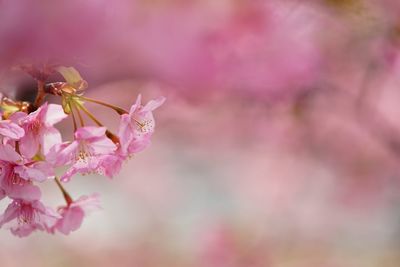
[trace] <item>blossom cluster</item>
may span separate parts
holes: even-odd
[[[87,84],[73,67],[58,67],[46,72],[30,67],[28,71],[38,82],[38,93],[35,103],[18,102],[2,96],[1,104],[0,139],[0,200],[8,198],[11,202],[0,217],[0,226],[10,229],[13,234],[20,237],[27,236],[37,230],[52,233],[58,232],[67,234],[79,228],[85,215],[99,207],[98,193],[73,199],[62,184],[69,182],[75,174],[98,174],[112,178],[120,171],[122,163],[134,154],[143,150],[150,144],[150,140],[154,131],[155,123],[152,112],[164,102],[165,98],[161,97],[142,106],[140,94],[129,111],[113,105],[85,97],[83,93]],[[85,106],[86,102],[96,103],[110,108],[120,114],[120,124],[117,132],[113,133],[102,124]],[[55,210],[42,203],[42,195],[39,185],[49,181],[55,182],[67,203]],[[74,135],[73,140],[64,141],[61,132],[54,126],[68,117],[72,118]],[[48,76],[57,71],[64,77],[65,82],[46,83]],[[44,101],[47,94],[55,95],[61,97],[61,104],[48,103]],[[64,170],[62,175],[56,176],[59,169]],[[94,126],[88,124],[86,118],[94,122]]]

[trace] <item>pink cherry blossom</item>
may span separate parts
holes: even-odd
[[[37,229],[43,231],[51,227],[55,224],[57,219],[60,218],[60,215],[49,208],[45,207],[41,202],[37,200],[30,202],[22,200],[14,200],[7,208],[4,213],[0,217],[0,227],[7,225],[10,229],[13,234],[20,237],[24,237],[27,236]]]
[[[61,143],[62,140],[60,132],[52,126],[67,117],[62,108],[62,106],[54,104],[50,104],[44,103],[39,109],[20,119],[20,122],[25,131],[25,135],[20,139],[20,149],[22,154],[29,158],[34,156],[39,150],[40,147],[42,152],[45,156],[53,145]]]
[[[25,158],[18,154],[12,146],[8,144],[0,146],[0,160],[13,166],[14,172],[19,175],[22,179],[33,180],[39,182],[43,182],[50,179],[54,179],[54,171],[52,167],[48,162],[42,161],[33,161]]]
[[[69,205],[59,208],[58,211],[61,216],[61,218],[57,220],[56,224],[48,231],[54,233],[56,230],[66,235],[73,231],[77,230],[81,225],[85,216],[91,212],[100,209],[100,203],[98,194],[93,194],[90,196],[83,196]]]
[[[39,200],[41,195],[39,188],[31,183],[34,181],[39,182],[43,182],[50,179],[54,179],[54,171],[52,167],[49,163],[42,161],[34,161],[28,160],[19,155],[11,145],[8,144],[0,146],[0,167],[1,171],[0,178],[0,188],[3,193],[4,194],[13,199],[20,199],[32,201],[33,200]]]
[[[135,104],[133,104],[130,110],[129,114],[123,114],[121,118],[119,130],[120,146],[120,153],[125,156],[142,151],[144,149],[150,144],[150,138],[154,132],[155,124],[154,118],[152,112],[153,111],[164,103],[165,99],[164,97],[157,98],[156,100],[151,100],[144,106],[141,105],[141,95],[139,95],[137,99]]]
[[[54,71],[59,72],[66,82],[47,83],[43,81],[51,75],[52,71],[45,75],[39,68],[32,66],[33,73],[38,85],[38,92],[34,102],[14,100],[0,94],[0,116],[2,111],[6,114],[0,118],[0,201],[7,197],[12,201],[0,217],[0,228],[6,226],[10,228],[12,233],[20,237],[25,237],[37,230],[44,231],[51,233],[59,232],[67,235],[81,226],[84,218],[89,212],[99,208],[98,195],[84,196],[75,201],[61,182],[68,182],[74,174],[100,174],[111,178],[120,171],[122,163],[132,153],[143,150],[149,143],[155,125],[152,111],[164,102],[164,98],[153,100],[142,107],[140,95],[129,113],[122,116],[120,130],[122,138],[122,146],[119,137],[103,126],[102,122],[85,105],[87,101],[111,108],[120,114],[127,113],[123,108],[84,96],[84,88],[76,88],[75,83],[70,81],[85,82],[77,70],[71,67],[54,67]],[[50,180],[55,181],[54,186],[60,190],[67,205],[59,208],[57,213],[42,205],[42,192],[36,183],[43,183]],[[53,126],[68,116],[72,117],[72,124],[74,131],[73,140],[62,142],[61,132]],[[50,104],[43,102],[47,94],[60,97],[62,105]],[[55,176],[56,167],[66,167],[65,172],[59,177]],[[85,126],[85,118],[103,127],[93,126]]]
[[[70,180],[71,176],[77,173],[87,174],[90,173],[95,173],[104,174],[110,176],[115,172],[109,169],[109,161],[116,162],[118,161],[118,157],[113,154],[117,147],[105,134],[107,128],[101,127],[86,126],[78,129],[75,133],[75,140],[69,143],[65,143],[56,145],[50,151],[47,157],[48,160],[57,166],[66,165],[71,165],[67,172],[61,177],[61,181],[65,182]]]
[[[41,196],[40,188],[34,185],[33,185],[32,181],[21,178],[18,174],[14,172],[13,168],[9,165],[7,165],[0,161],[0,167],[3,173],[0,177],[0,199],[5,198],[3,197],[7,196],[12,199],[17,199],[24,200],[28,201],[39,200]]]
[[[1,135],[12,140],[18,140],[23,137],[25,133],[24,129],[19,126],[11,121],[9,120],[4,120],[0,121],[0,135]]]

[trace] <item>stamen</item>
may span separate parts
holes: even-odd
[[[141,122],[138,120],[137,119],[133,118],[134,122],[136,123],[138,127],[136,128],[142,133],[147,133],[151,132],[154,127],[154,121],[150,119],[144,120]]]
[[[27,204],[21,204],[20,213],[17,220],[18,220],[18,224],[29,224],[36,220],[35,219],[36,215],[31,205]]]
[[[5,182],[10,186],[15,186],[15,185],[19,186],[23,186],[32,182],[26,180],[22,178],[17,174],[13,171],[5,178]],[[3,172],[3,169],[2,170]]]
[[[13,185],[19,185],[21,186],[25,184],[25,180],[21,178],[18,174],[13,173],[12,177],[11,182]]]
[[[41,122],[38,120],[34,120],[33,122],[29,124],[28,129],[34,133],[37,134],[39,131],[41,127]]]
[[[82,150],[80,150],[76,156],[75,159],[77,162],[86,163],[88,162],[88,158],[91,157],[91,154],[86,151]]]

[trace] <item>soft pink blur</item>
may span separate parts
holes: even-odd
[[[19,64],[58,64],[76,67],[89,84],[87,96],[129,108],[141,92],[145,101],[164,95],[168,100],[154,112],[156,128],[151,147],[125,164],[120,175],[111,181],[95,176],[76,177],[67,186],[76,197],[95,191],[101,193],[103,210],[90,215],[80,230],[66,237],[37,234],[22,241],[1,230],[0,266],[110,266],[255,267],[268,266],[319,267],[400,266],[399,256],[400,150],[400,77],[399,47],[400,41],[400,3],[395,0],[324,0],[316,1],[274,0],[182,0],[58,1],[0,0],[0,88],[11,95],[29,89],[29,76],[16,69]],[[113,131],[117,130],[118,116],[110,110],[90,104],[89,108]],[[61,196],[51,187],[43,188],[50,203],[57,203]],[[71,135],[71,121],[60,126],[65,135]]]

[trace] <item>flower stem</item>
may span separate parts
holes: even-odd
[[[61,191],[66,202],[68,206],[73,202],[72,198],[71,197],[64,187],[62,185],[58,178],[59,177],[55,177],[55,181],[57,185]]]
[[[128,114],[129,112],[122,108],[106,103],[95,99],[89,98],[82,96],[80,96],[80,98],[86,101],[98,104],[103,106],[108,107],[112,109],[118,113],[120,115],[124,114]]]
[[[69,101],[68,105],[71,112],[73,122],[74,132],[75,133],[77,129],[77,124],[76,119],[74,113],[74,111],[70,102]]]
[[[75,102],[79,108],[83,110],[83,112],[99,126],[101,127],[105,127],[104,126],[100,121],[95,118],[95,117],[88,109],[78,102]]]
[[[120,144],[120,140],[119,137],[110,131],[108,130],[106,130],[106,135],[114,144],[118,145]]]
[[[78,107],[75,106],[80,122],[81,126],[82,127],[86,126],[84,125],[84,121],[82,116]]]
[[[38,80],[37,83],[37,89],[38,89],[35,101],[34,103],[34,107],[37,108],[42,104],[44,99],[46,95],[45,88],[45,83],[42,81]]]
[[[85,114],[90,118],[100,127],[104,127],[104,125],[98,120],[95,117],[88,109],[78,102],[73,102],[77,105],[75,106],[79,106],[77,109],[79,113],[79,108],[82,109]],[[116,144],[119,144],[120,140],[119,140],[118,136],[117,136],[107,129],[106,132],[106,136]]]

